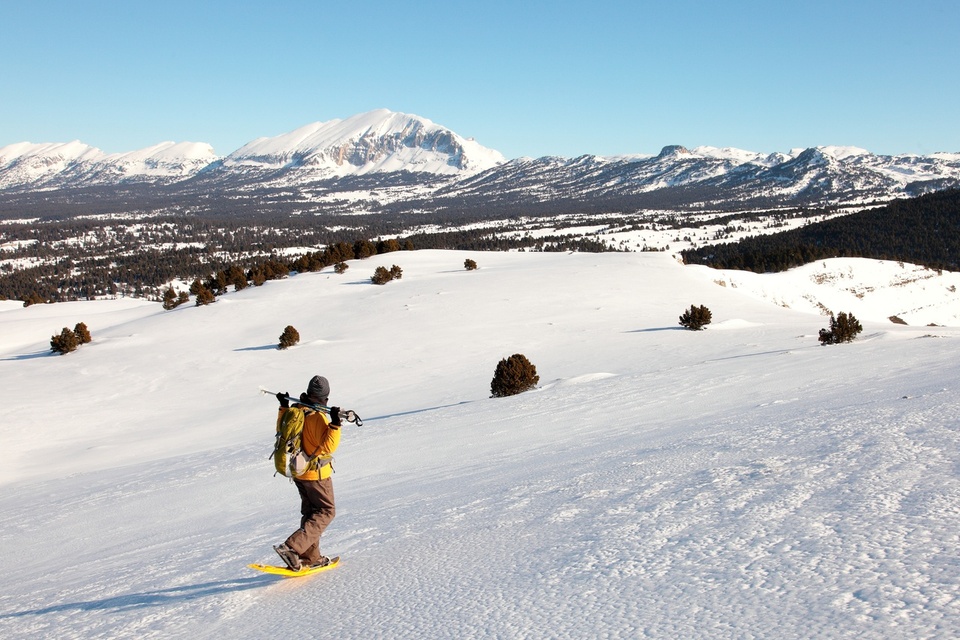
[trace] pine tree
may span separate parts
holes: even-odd
[[[360,259],[370,257],[377,254],[377,248],[375,244],[368,240],[358,240],[354,243],[353,252],[353,257]]]
[[[29,296],[25,297],[23,301],[24,302],[23,306],[26,307],[30,306],[34,304],[43,304],[47,302],[47,300],[37,292],[32,292]]]
[[[162,305],[164,310],[170,310],[174,308],[179,304],[178,300],[177,295],[172,286],[169,286],[164,292]]]
[[[238,265],[231,265],[227,272],[227,278],[228,284],[234,285],[235,291],[239,291],[247,287],[248,281],[245,273]]]
[[[208,288],[202,285],[197,289],[195,306],[202,306],[210,304],[216,301],[216,298],[213,292]]]

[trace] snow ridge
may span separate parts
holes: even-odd
[[[191,194],[192,180],[244,197],[259,188],[286,188],[304,201],[349,201],[357,198],[352,185],[344,185],[342,193],[335,182],[320,191],[310,190],[314,182],[348,176],[366,176],[369,188],[360,199],[382,205],[411,200],[441,208],[473,199],[479,208],[492,200],[517,206],[554,201],[610,202],[613,208],[645,194],[658,193],[657,200],[713,207],[739,203],[749,206],[852,204],[912,196],[960,185],[960,153],[879,156],[853,146],[822,146],[769,154],[727,147],[667,145],[657,156],[641,155],[520,158],[507,161],[500,153],[419,116],[379,109],[345,118],[309,124],[280,135],[255,139],[222,158],[207,144],[166,142],[135,152],[108,155],[80,142],[43,144],[17,143],[0,148],[0,190],[23,191],[137,183],[183,185],[185,195]]]
[[[156,183],[168,183],[191,177],[211,163],[216,157],[211,146],[204,143],[181,142],[165,142],[133,152],[109,154],[78,141],[64,144],[41,144],[21,143],[0,147],[0,189],[17,187],[52,188],[63,186],[86,186],[98,184],[116,184],[138,180],[149,180]]]
[[[209,144],[188,142],[165,142],[134,152],[110,154],[80,142],[44,144],[16,143],[0,148],[0,189],[44,189],[140,182],[168,184],[189,179],[202,173],[220,175],[226,179],[288,171],[288,181],[312,180],[353,174],[384,173],[403,171],[433,175],[469,174],[488,169],[505,161],[501,154],[421,117],[380,109],[341,120],[313,123],[281,135],[254,140],[224,158],[218,158]]]

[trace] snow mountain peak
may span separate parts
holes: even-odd
[[[283,169],[308,171],[324,177],[397,171],[424,172],[438,174],[453,174],[488,169],[505,161],[503,156],[430,121],[418,116],[380,109],[342,119],[313,123],[275,137],[260,138],[245,145],[225,158],[222,166],[226,168],[247,167],[272,170]]]
[[[170,184],[201,174],[250,180],[281,175],[288,182],[342,177],[348,175],[402,172],[442,175],[470,174],[491,168],[506,161],[500,153],[419,116],[379,109],[342,119],[312,123],[273,137],[262,137],[248,143],[225,157],[218,157],[209,143],[165,142],[140,150],[127,153],[109,154],[81,142],[35,144],[24,142],[0,147],[0,188],[21,190],[66,188],[131,183]]]
[[[468,208],[477,211],[522,212],[533,206],[542,212],[567,211],[573,206],[599,210],[675,207],[767,207],[835,204],[890,200],[960,186],[960,154],[878,156],[853,146],[820,146],[780,153],[760,153],[729,147],[667,145],[656,156],[644,155],[519,158],[508,161],[498,152],[421,116],[379,109],[345,118],[311,123],[279,135],[257,138],[222,158],[207,144],[166,142],[131,153],[109,154],[81,142],[34,144],[25,142],[0,147],[0,192],[23,193],[102,186],[97,196],[110,198],[109,189],[130,185],[166,186],[163,194],[179,204],[195,202],[196,193],[212,190],[246,201],[269,189],[284,206],[351,213],[358,200],[371,212],[412,203],[418,209]]]
[[[682,156],[692,157],[690,150],[681,145],[668,145],[663,147],[657,158],[663,159],[684,157]]]

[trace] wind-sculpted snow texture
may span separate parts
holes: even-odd
[[[682,266],[665,254],[497,254],[431,251],[393,254],[405,278],[385,288],[363,282],[374,261],[351,262],[350,274],[311,273],[222,296],[213,306],[162,312],[158,304],[124,301],[0,307],[0,447],[6,459],[0,477],[0,636],[5,638],[298,637],[306,634],[302,612],[331,638],[441,638],[945,638],[960,635],[960,419],[957,302],[940,299],[958,274],[895,283],[883,262],[830,260],[819,268],[873,285],[845,307],[864,323],[864,333],[852,344],[822,347],[815,336],[827,318],[783,303],[836,292],[839,280],[778,273],[739,281],[736,273]],[[275,561],[271,547],[298,523],[296,491],[286,480],[273,477],[269,459],[276,400],[256,394],[259,385],[296,392],[315,372],[330,376],[333,402],[356,409],[366,419],[362,429],[347,425],[335,465],[338,516],[323,538],[323,551],[344,556],[336,571],[295,581],[254,574],[245,564]],[[516,397],[489,399],[489,383],[498,359],[522,351],[537,367],[542,386]],[[88,323],[95,341],[69,356],[46,356],[48,335],[79,320]],[[885,319],[898,313],[889,289],[910,290],[913,307],[930,295],[928,314],[948,326],[898,325]],[[684,331],[676,319],[692,302],[710,307],[715,321],[703,332]],[[288,322],[297,326],[303,341],[285,352],[275,349],[275,334]],[[481,267],[471,273],[461,269],[467,256]]]

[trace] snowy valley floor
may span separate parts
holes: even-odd
[[[826,323],[795,272],[760,279],[681,266],[664,254],[559,255],[416,252],[352,263],[347,275],[305,274],[226,296],[210,307],[161,311],[158,305],[119,301],[31,307],[0,306],[0,447],[6,460],[0,472],[0,636],[6,638],[331,637],[346,638],[943,638],[960,636],[960,465],[959,328],[895,325],[888,315],[941,314],[943,324],[960,325],[953,280],[915,279],[891,286],[887,266],[866,261],[824,265],[861,278],[877,293],[844,298],[835,278],[814,277],[826,300],[841,300],[865,325],[855,343],[822,348],[815,335]],[[354,408],[366,419],[364,427],[347,426],[335,464],[338,516],[323,539],[323,552],[343,555],[341,567],[313,578],[286,580],[251,572],[246,563],[277,561],[271,549],[298,525],[295,487],[272,474],[270,451],[276,400],[257,394],[258,385],[298,393],[315,372],[331,378],[331,403]],[[511,398],[488,398],[496,361],[518,351],[530,357],[541,377],[539,389]],[[95,341],[66,357],[46,356],[50,334],[86,321]],[[676,317],[692,303],[709,306],[715,322],[703,333],[680,330]],[[403,279],[380,288],[365,282],[378,264],[403,266]],[[271,348],[287,323],[298,328],[302,343],[286,352]],[[477,272],[462,271],[465,256],[481,264]]]

